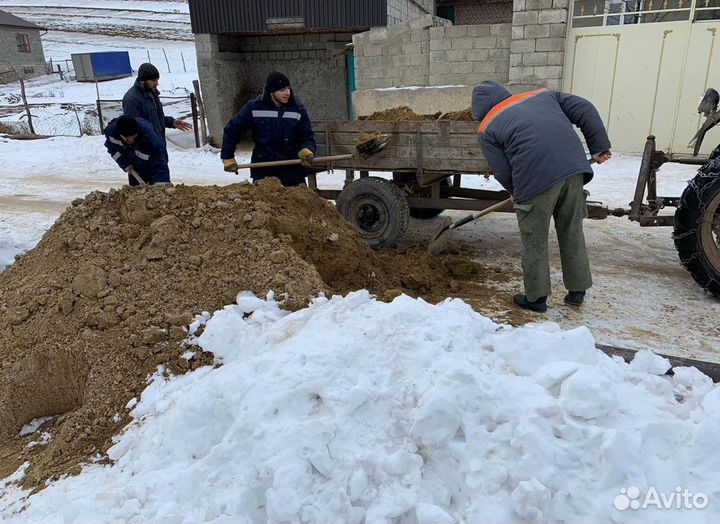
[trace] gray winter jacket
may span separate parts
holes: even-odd
[[[481,121],[479,140],[494,176],[519,204],[545,191],[558,182],[577,174],[585,174],[585,184],[592,179],[593,174],[581,141],[573,128],[573,124],[579,127],[586,140],[591,155],[609,150],[611,145],[602,121],[596,109],[589,101],[574,95],[542,89],[513,96],[506,88],[497,82],[487,81],[475,87],[472,96],[472,114],[474,119]]]
[[[158,93],[145,90],[140,86],[137,80],[133,87],[128,90],[124,96],[122,106],[124,114],[145,119],[151,123],[154,131],[164,144],[166,142],[165,133],[165,128],[174,128],[175,122],[174,118],[165,116],[162,104],[159,99]]]

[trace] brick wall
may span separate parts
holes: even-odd
[[[39,31],[29,29],[0,27],[0,83],[16,81],[19,73],[23,78],[32,78],[46,74],[46,68],[42,44]],[[30,45],[30,53],[19,52],[16,35],[17,33],[27,34]],[[12,72],[8,74],[8,70],[17,71],[18,74]]]
[[[511,23],[513,14],[513,5],[512,1],[503,0],[499,1],[489,1],[476,4],[460,4],[455,6],[455,25],[476,25],[506,23]]]
[[[513,20],[509,79],[511,83],[525,84],[542,86],[552,89],[560,89],[562,81],[569,0],[513,0]]]
[[[509,68],[511,24],[468,26],[451,26],[442,19],[429,16],[387,28],[377,28],[353,37],[355,52],[357,89],[368,89],[409,86],[473,85],[483,80],[491,79],[503,82],[508,82]]]

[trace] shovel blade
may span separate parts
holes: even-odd
[[[446,216],[442,218],[442,222],[438,225],[431,238],[426,251],[429,256],[436,256],[443,252],[448,246],[452,238],[452,231],[450,227],[453,223],[451,218]]]

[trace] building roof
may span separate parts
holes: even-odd
[[[9,13],[5,11],[0,10],[0,27],[16,27],[39,30],[45,30],[45,28],[39,26],[33,23],[18,17]]]
[[[358,32],[365,31],[371,27],[387,25],[387,0],[206,0],[189,0],[189,9],[193,34],[220,34],[224,33],[257,34],[270,34],[282,31],[304,33],[341,31],[339,32]]]

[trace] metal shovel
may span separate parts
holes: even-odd
[[[475,220],[492,212],[500,210],[512,203],[512,198],[508,198],[485,209],[473,214],[471,214],[453,223],[449,217],[444,217],[443,223],[438,227],[433,235],[427,248],[427,254],[433,256],[438,255],[447,248],[452,238],[452,230]]]

